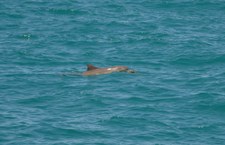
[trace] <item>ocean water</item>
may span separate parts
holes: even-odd
[[[83,144],[148,145],[152,144],[163,145],[199,145],[203,144],[216,145],[225,144],[225,14],[225,0],[141,0],[137,1],[129,0],[57,0],[50,1],[38,0],[0,0],[0,140],[0,145],[62,145]],[[88,77],[84,77],[76,74],[86,70],[86,64],[92,64],[99,67],[105,67],[119,65],[124,65],[136,70],[136,74],[118,73]]]

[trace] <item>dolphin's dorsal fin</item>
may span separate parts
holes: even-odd
[[[94,69],[98,69],[98,68],[90,64],[88,64],[87,67],[87,71],[94,70]]]

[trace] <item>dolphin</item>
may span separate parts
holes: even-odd
[[[104,68],[99,68],[94,66],[90,64],[87,64],[87,71],[83,72],[82,75],[85,76],[91,76],[95,75],[108,74],[115,72],[122,72],[135,73],[135,71],[131,69],[130,69],[126,66],[115,66]]]

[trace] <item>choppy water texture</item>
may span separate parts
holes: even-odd
[[[225,144],[225,47],[225,0],[141,0],[137,1],[129,0],[61,0],[48,1],[40,0],[0,0],[0,7],[0,144],[4,145],[19,144],[23,145],[46,144],[83,144],[87,143],[94,144],[147,144],[189,144],[193,145],[208,144]],[[65,73],[81,72],[85,70],[88,63],[102,67],[118,65],[125,65],[139,72],[135,74],[117,73],[109,75],[86,77],[74,75],[61,75]]]

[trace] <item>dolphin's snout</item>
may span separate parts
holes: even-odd
[[[137,71],[129,69],[126,71],[129,73],[135,73]]]

